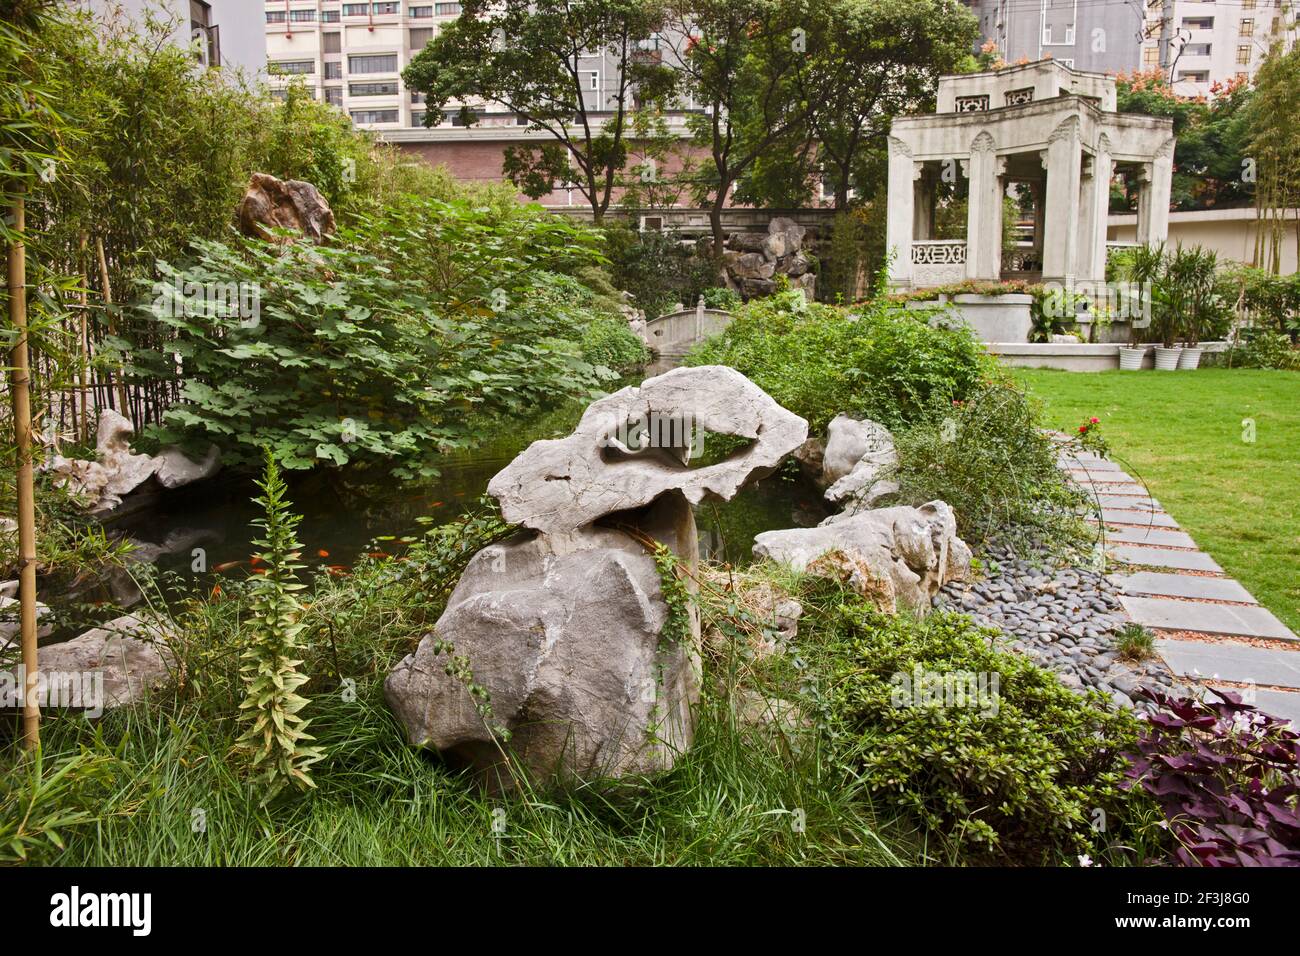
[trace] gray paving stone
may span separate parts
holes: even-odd
[[[1300,728],[1300,693],[1260,689],[1255,690],[1255,706],[1260,710],[1273,716],[1289,720],[1294,728]],[[1242,688],[1226,687],[1223,689],[1242,695]]]
[[[1105,486],[1114,485],[1141,485],[1138,481],[1121,471],[1095,472],[1089,472],[1073,469],[1065,471],[1067,475],[1082,484],[1101,485]]]
[[[1120,466],[1114,462],[1106,459],[1094,458],[1062,457],[1059,461],[1060,466],[1069,470],[1081,470],[1093,472],[1112,472],[1120,470]]]
[[[1258,647],[1247,644],[1221,642],[1217,643],[1162,639],[1157,642],[1157,650],[1176,675],[1237,682],[1254,682],[1258,684],[1300,688],[1300,652]]]
[[[1102,519],[1108,523],[1129,524],[1170,529],[1175,529],[1179,527],[1176,521],[1169,515],[1163,512],[1149,512],[1130,509],[1102,508]]]
[[[1222,568],[1210,557],[1201,552],[1176,551],[1139,545],[1117,544],[1107,550],[1116,559],[1129,563],[1184,570],[1222,572]]]
[[[1257,606],[1240,606],[1122,595],[1120,600],[1132,619],[1144,626],[1177,630],[1198,631],[1207,633],[1287,640],[1296,640],[1295,635],[1267,609]]]
[[[1163,512],[1163,510],[1158,501],[1148,496],[1144,493],[1139,495],[1131,495],[1108,493],[1097,494],[1096,501],[1104,508],[1131,509],[1141,511]]]
[[[1192,538],[1183,531],[1154,527],[1118,527],[1107,530],[1107,540],[1122,543],[1159,545],[1195,549],[1196,545]]]
[[[1124,593],[1138,595],[1158,595],[1239,602],[1257,604],[1253,597],[1242,585],[1231,579],[1143,571],[1119,578]]]

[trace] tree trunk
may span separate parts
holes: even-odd
[[[730,184],[720,184],[713,203],[709,212],[709,217],[713,241],[713,251],[715,258],[721,259],[725,250],[725,235],[722,224],[722,212]]]
[[[11,385],[17,457],[16,495],[19,532],[21,653],[24,673],[24,705],[22,725],[23,745],[33,751],[39,744],[38,658],[37,649],[35,519],[32,455],[32,425],[30,399],[30,365],[27,328],[25,248],[25,212],[23,194],[19,191],[12,207],[14,233],[18,237],[8,245],[7,272],[10,319],[17,336],[11,352]]]
[[[81,357],[79,377],[80,393],[80,414],[81,426],[78,432],[78,441],[91,440],[94,433],[89,416],[90,368],[91,353],[88,326],[88,277],[86,273],[85,260],[87,245],[87,236],[83,233],[80,238],[78,263],[81,275],[81,288],[79,294],[80,313],[79,322],[78,349]]]

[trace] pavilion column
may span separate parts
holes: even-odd
[[[1137,240],[1147,244],[1156,244],[1166,241],[1168,235],[1169,213],[1171,194],[1174,139],[1169,138],[1155,154],[1147,170],[1140,194],[1137,227]]]
[[[915,188],[916,168],[910,147],[900,139],[892,136],[888,138],[888,197],[886,231],[886,248],[892,257],[889,264],[889,279],[892,286],[909,287],[912,281],[912,249],[915,212]]]
[[[1078,118],[1071,117],[1060,124],[1050,137],[1046,156],[1047,172],[1043,261],[1043,280],[1069,284],[1076,274],[1079,231],[1079,193],[1081,170],[1081,148]]]
[[[1110,154],[1110,141],[1104,133],[1100,138],[1095,154],[1091,158],[1090,175],[1081,194],[1081,201],[1087,220],[1087,229],[1081,229],[1081,259],[1079,274],[1082,278],[1100,282],[1104,282],[1107,259],[1107,229],[1108,225],[1110,184],[1113,166]]]
[[[913,240],[933,239],[934,222],[935,188],[933,178],[922,171],[921,175],[915,180],[913,201],[914,205]]]
[[[1000,177],[1004,170],[1004,163],[999,160],[993,138],[986,131],[980,133],[972,143],[966,170],[969,178],[967,236],[966,234],[967,277],[971,279],[998,280],[1000,271],[1001,229],[1002,225]]]

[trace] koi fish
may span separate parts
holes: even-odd
[[[214,572],[224,572],[234,568],[243,563],[242,559],[223,563],[218,565],[213,568]]]
[[[320,558],[325,558],[330,556],[330,552],[325,549],[318,549],[316,553]]]

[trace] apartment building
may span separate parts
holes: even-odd
[[[1049,57],[1077,70],[1108,73],[1130,72],[1139,65],[1146,15],[1145,0],[964,0],[979,19],[983,41],[994,40],[1006,62],[1035,61]]]
[[[1289,46],[1295,42],[1295,14],[1291,3],[1280,0],[1232,0],[1228,2],[1187,2],[1183,0],[1152,0],[1148,8],[1148,26],[1142,52],[1143,70],[1163,69],[1170,78],[1177,93],[1190,96],[1210,94],[1214,86],[1235,79],[1252,79],[1269,50],[1276,34]]]
[[[171,40],[178,46],[194,48],[201,65],[242,71],[250,77],[259,76],[265,72],[266,58],[265,37],[257,17],[263,0],[75,0],[75,5],[101,19],[123,17],[135,25],[142,25],[147,11],[173,25]]]

